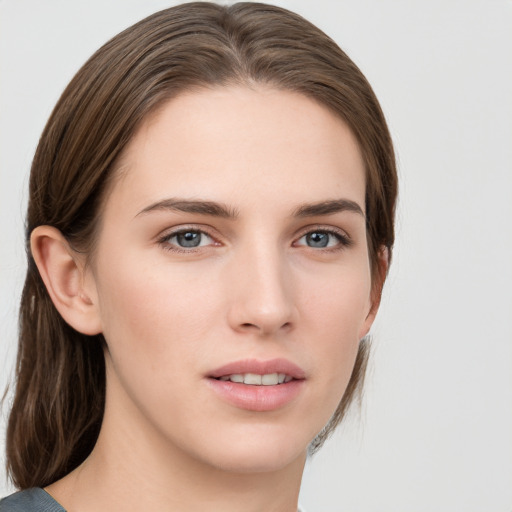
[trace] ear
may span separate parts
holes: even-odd
[[[370,298],[370,306],[369,311],[359,334],[359,339],[363,339],[368,334],[377,314],[380,305],[383,287],[389,267],[389,251],[387,247],[381,246],[379,249],[377,259],[377,267],[372,278],[372,286]]]
[[[102,331],[94,281],[90,274],[86,275],[85,264],[85,259],[70,247],[69,243],[58,229],[50,226],[38,226],[31,234],[31,251],[38,269],[53,303],[64,320],[77,331],[87,335],[95,335]]]

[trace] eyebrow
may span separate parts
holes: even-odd
[[[230,219],[234,219],[238,217],[238,211],[223,204],[217,202],[202,200],[193,200],[173,198],[169,198],[152,204],[140,211],[136,216],[149,213],[153,211],[164,210],[169,210],[187,213],[195,213],[197,214]]]
[[[359,204],[354,201],[346,199],[336,199],[332,200],[322,201],[317,203],[305,204],[298,207],[294,212],[294,216],[302,218],[307,217],[330,215],[346,211],[360,214],[364,219],[365,215]]]
[[[204,200],[194,200],[174,198],[169,198],[154,203],[140,211],[136,216],[143,215],[154,211],[167,210],[204,215],[229,219],[236,219],[239,215],[238,210],[221,203]],[[304,218],[318,216],[325,216],[347,211],[356,213],[360,215],[364,218],[365,216],[361,207],[354,201],[346,199],[336,199],[334,200],[328,200],[315,203],[309,203],[301,205],[295,209],[292,215],[293,217]]]

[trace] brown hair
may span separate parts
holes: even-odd
[[[369,253],[374,280],[378,275],[378,252],[384,246],[390,255],[394,239],[394,215],[397,181],[393,148],[384,117],[372,89],[358,68],[334,42],[317,28],[296,14],[274,6],[254,3],[242,3],[227,7],[209,3],[198,2],[181,5],[156,13],[122,32],[99,49],[78,72],[60,98],[43,132],[32,164],[26,231],[28,267],[20,311],[20,327],[15,394],[7,431],[7,469],[14,483],[20,488],[48,485],[67,474],[86,458],[95,444],[102,421],[105,396],[104,340],[102,335],[92,337],[79,333],[64,322],[49,297],[29,249],[30,234],[39,224],[57,227],[76,249],[87,252],[91,251],[105,190],[115,171],[117,161],[143,119],[170,98],[185,90],[199,86],[260,83],[305,94],[325,105],[343,119],[357,137],[367,170],[366,211]],[[349,385],[331,422],[313,444],[315,450],[341,420],[363,381],[368,354],[368,345],[362,341]]]

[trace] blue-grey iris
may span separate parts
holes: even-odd
[[[320,232],[314,232],[306,235],[306,241],[308,246],[313,247],[323,248],[328,246],[329,240],[329,234]]]
[[[176,240],[178,244],[182,247],[198,247],[201,242],[201,233],[192,231],[185,232],[179,233],[176,235]]]

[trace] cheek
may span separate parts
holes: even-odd
[[[120,257],[111,268],[99,269],[101,287],[98,291],[104,334],[111,352],[124,360],[128,358],[148,364],[139,366],[156,372],[156,367],[178,371],[182,363],[193,361],[208,330],[208,326],[212,326],[214,319],[220,315],[216,288],[200,273],[191,271],[191,267],[174,267],[157,261],[147,266],[127,257]]]
[[[359,345],[370,308],[371,279],[368,265],[362,265],[335,269],[330,276],[323,276],[323,279],[310,277],[304,284],[304,311],[308,312],[306,318],[309,326],[307,342],[311,344],[314,363],[313,374],[322,380],[325,398],[331,407],[336,407],[344,392],[352,373]]]
[[[321,272],[303,272],[301,281],[302,310],[307,314],[310,322],[314,322],[318,329],[326,330],[329,339],[349,340],[358,337],[370,310],[371,282],[369,267],[363,258],[358,264],[327,268]]]
[[[172,412],[179,409],[184,417],[194,416],[199,403],[203,398],[198,387],[200,374],[197,354],[205,354],[214,321],[220,315],[215,289],[211,283],[184,268],[176,269],[159,262],[146,266],[126,257],[120,258],[110,270],[104,269],[98,281],[103,285],[98,291],[105,337],[108,348],[111,367],[108,379],[112,394],[119,403],[125,403],[123,397],[128,396],[130,405],[135,403],[134,418],[141,412],[145,418],[153,418],[157,425],[170,425],[176,422]],[[195,402],[190,399],[191,395],[196,397]]]

